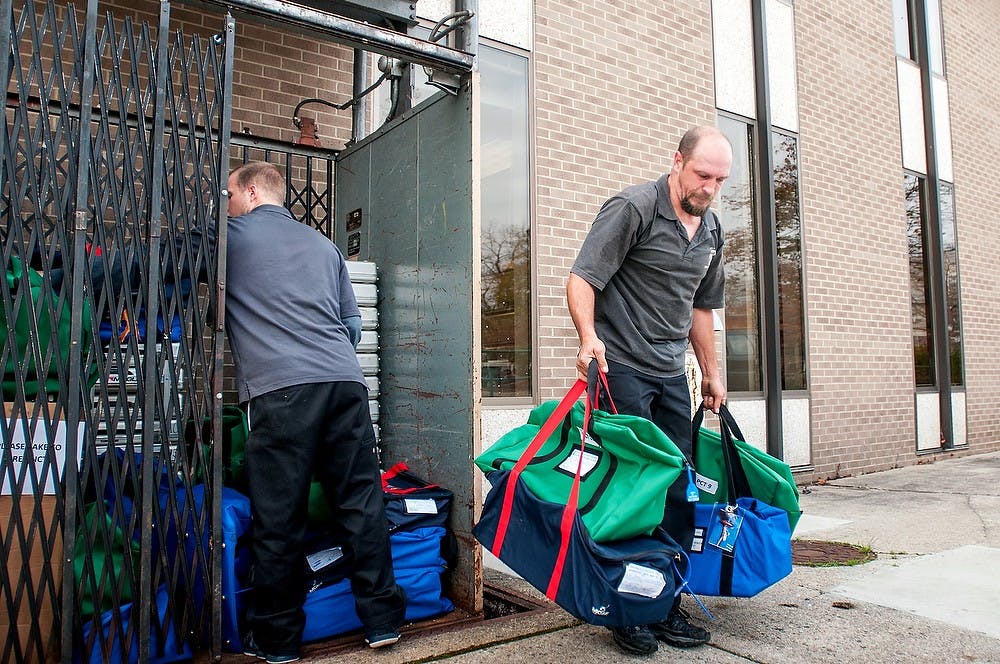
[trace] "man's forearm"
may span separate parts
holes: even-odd
[[[595,296],[593,287],[578,275],[571,273],[567,283],[567,302],[570,314],[582,344],[587,339],[597,339],[594,323]]]
[[[709,379],[717,378],[720,374],[715,346],[714,323],[713,310],[694,308],[693,313],[692,324],[689,337],[704,378]]]

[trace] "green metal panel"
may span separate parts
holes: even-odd
[[[451,524],[459,542],[459,557],[451,577],[450,598],[467,611],[478,611],[482,602],[477,550],[470,532],[479,502],[480,481],[472,465],[479,421],[478,348],[478,228],[474,219],[473,137],[474,127],[471,85],[456,97],[441,94],[412,109],[409,113],[340,155],[337,167],[335,242],[348,252],[347,214],[360,209],[362,222],[358,259],[374,261],[378,265],[381,441],[385,465],[404,460],[416,473],[450,489],[456,494]]]

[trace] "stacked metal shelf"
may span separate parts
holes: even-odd
[[[357,356],[365,377],[369,392],[369,411],[375,431],[377,443],[379,439],[379,367],[378,318],[377,303],[378,299],[377,280],[377,270],[374,262],[348,261],[347,265],[358,306],[361,312],[362,326],[362,336],[357,348]]]
[[[141,364],[141,358],[144,353],[144,342],[136,344],[138,355],[133,355],[127,343],[109,345],[106,355],[107,390],[102,397],[101,380],[91,388],[92,419],[96,424],[96,440],[98,454],[106,451],[109,446],[126,444],[131,441],[138,446],[142,430],[142,404],[138,404]],[[168,344],[156,343],[157,374],[161,379],[159,386],[161,393],[159,401],[170,415],[164,432],[159,421],[154,421],[154,449],[159,453],[162,443],[168,443],[172,455],[179,440],[181,427],[178,418],[183,409],[185,375],[178,362],[180,343],[173,342]],[[171,358],[166,357],[166,352],[170,352]]]

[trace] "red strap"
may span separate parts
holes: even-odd
[[[393,494],[400,495],[409,494],[429,489],[440,488],[435,484],[425,484],[424,486],[405,488],[396,487],[391,485],[390,481],[395,478],[400,474],[409,472],[408,465],[404,462],[399,462],[383,473],[381,477],[383,492]]]
[[[579,487],[581,479],[582,467],[585,451],[585,442],[591,416],[592,405],[588,399],[585,405],[585,412],[583,426],[581,430],[580,453],[573,483],[567,503],[563,511],[560,528],[560,547],[550,580],[545,594],[550,600],[555,601],[563,572],[578,502]]]
[[[577,380],[540,429],[532,441],[523,453],[511,471],[507,481],[501,512],[496,533],[491,551],[495,556],[499,557],[509,524],[518,477],[551,434],[561,423],[579,397],[586,389],[586,381]],[[575,497],[571,491],[571,496],[574,500],[573,508],[575,511]],[[580,477],[577,473],[577,483]]]

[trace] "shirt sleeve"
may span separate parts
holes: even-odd
[[[724,248],[724,239],[722,226],[716,217],[716,224],[720,239],[719,245],[707,271],[694,295],[693,302],[694,308],[705,309],[722,309],[725,305],[725,280],[723,252]]]
[[[357,304],[356,298],[348,269],[342,255],[338,255],[340,264],[339,268],[340,312],[340,316],[342,321],[348,317],[355,316],[360,316],[360,311]]]
[[[632,246],[641,221],[639,213],[635,206],[624,198],[617,196],[610,199],[602,206],[570,271],[585,280],[598,290],[603,290],[611,278],[619,269]]]

